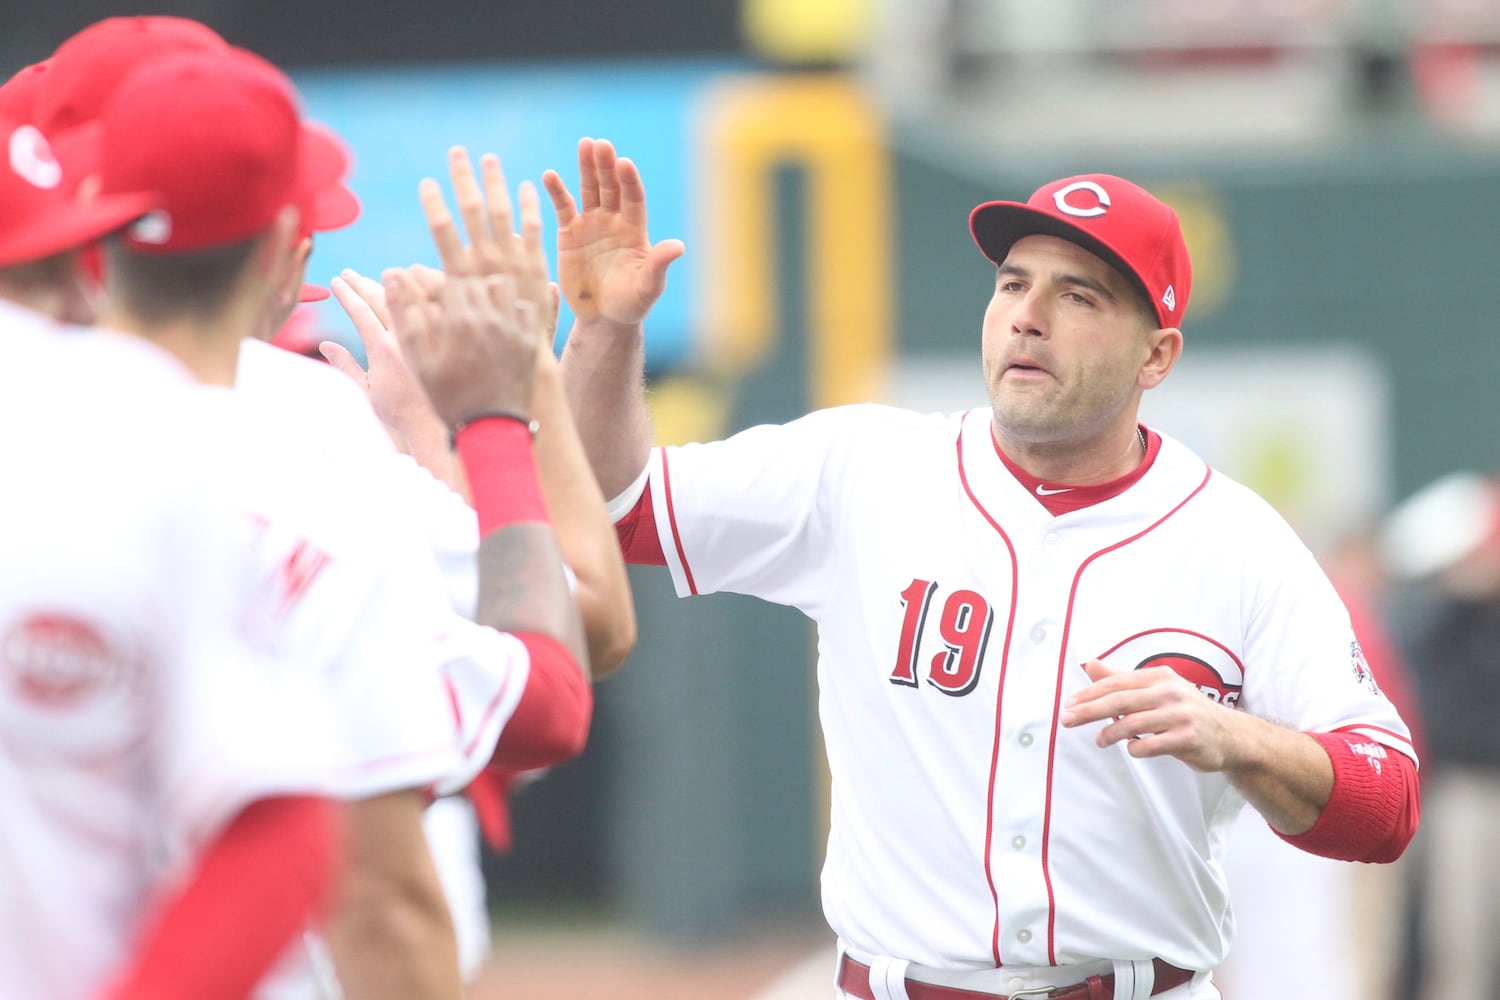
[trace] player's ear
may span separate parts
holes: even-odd
[[[1178,328],[1164,328],[1155,330],[1148,334],[1147,343],[1150,353],[1138,374],[1138,384],[1143,390],[1153,388],[1162,382],[1181,356],[1183,344],[1183,335]]]

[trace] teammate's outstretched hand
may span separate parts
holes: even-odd
[[[558,278],[562,294],[580,324],[602,321],[623,326],[639,324],[664,290],[668,267],[685,252],[682,241],[670,238],[653,245],[648,237],[645,192],[638,170],[630,159],[618,158],[611,142],[586,138],[579,142],[580,202],[576,202],[556,170],[544,172],[543,181],[558,218]]]
[[[348,350],[336,342],[326,341],[320,344],[320,351],[333,367],[347,375],[365,390],[377,415],[392,433],[405,441],[430,435],[432,427],[440,422],[418,379],[408,366],[392,329],[389,311],[381,284],[350,269],[346,269],[330,283],[333,295],[350,319],[365,350],[368,367],[362,367]]]
[[[467,149],[457,145],[448,152],[448,166],[459,219],[451,215],[438,182],[430,178],[422,180],[418,193],[444,272],[449,275],[507,275],[516,282],[518,296],[544,310],[548,301],[548,270],[541,239],[542,223],[539,196],[534,184],[523,181],[518,190],[521,230],[517,233],[510,194],[499,158],[491,153],[480,157],[480,175],[477,179]]]
[[[397,338],[402,350],[441,419],[451,429],[482,414],[500,412],[523,416],[530,415],[535,372],[535,358],[542,319],[535,304],[518,297],[515,279],[505,275],[449,274],[436,296],[408,271],[390,268],[382,277]]]
[[[536,361],[551,300],[545,255],[542,249],[540,200],[534,184],[523,183],[519,189],[521,233],[516,233],[512,204],[499,158],[489,153],[480,158],[480,175],[477,179],[467,149],[455,147],[449,151],[448,166],[458,214],[455,219],[436,179],[423,179],[418,194],[443,268],[441,277],[427,269],[393,270],[383,277],[400,343],[438,412],[450,427],[483,411],[500,410],[529,417]],[[443,337],[455,337],[452,345],[442,343]]]
[[[1082,665],[1093,684],[1071,695],[1065,702],[1060,721],[1067,728],[1108,720],[1095,737],[1100,748],[1128,739],[1127,749],[1133,757],[1174,756],[1201,772],[1220,772],[1233,764],[1234,750],[1233,735],[1236,710],[1210,700],[1196,687],[1166,666],[1115,672],[1096,659]]]

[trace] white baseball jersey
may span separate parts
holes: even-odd
[[[1214,698],[1300,730],[1347,730],[1411,756],[1408,729],[1368,677],[1344,607],[1308,550],[1269,505],[1167,437],[1144,477],[1117,497],[1059,516],[1052,516],[1001,463],[986,408],[943,417],[867,405],[821,411],[784,426],[755,427],[722,442],[654,450],[649,478],[659,537],[679,595],[732,591],[799,608],[818,624],[820,714],[832,777],[831,828],[822,879],[826,918],[844,942],[861,952],[948,970],[1158,958],[1187,969],[1212,970],[1227,954],[1232,926],[1223,863],[1226,834],[1244,800],[1221,774],[1200,774],[1176,759],[1133,759],[1122,744],[1097,748],[1097,725],[1067,731],[1057,723],[1062,700],[1090,683],[1080,664],[1097,656],[1116,669],[1168,664]]]
[[[376,614],[385,620],[403,622],[409,642],[395,666],[410,681],[441,682],[445,723],[458,753],[431,782],[434,791],[446,795],[464,788],[492,756],[499,735],[519,701],[529,675],[529,655],[516,637],[471,622],[477,591],[478,521],[465,503],[408,458],[397,454],[364,395],[341,372],[257,340],[242,344],[235,394],[253,404],[263,441],[278,443],[288,474],[279,482],[294,491],[317,489],[319,510],[338,521],[351,551],[379,560],[386,597]],[[403,696],[389,699],[362,668],[348,674],[349,729],[373,742],[387,739],[392,712],[404,717],[413,707]],[[309,944],[311,956],[285,965],[257,994],[263,1000],[338,995],[317,945]],[[305,619],[312,635],[325,628],[326,616],[323,612]],[[387,789],[364,782],[351,794],[364,795]],[[472,907],[454,907],[456,920],[472,912]],[[382,703],[376,710],[362,707],[373,697]],[[389,652],[388,639],[376,639]]]
[[[0,861],[0,997],[60,1000],[93,997],[123,961],[147,909],[164,884],[245,805],[268,795],[324,791],[341,750],[316,681],[304,665],[273,659],[257,609],[268,596],[257,532],[248,518],[183,457],[212,463],[219,406],[174,359],[147,346],[121,354],[107,338],[68,336],[33,315],[3,306],[0,318],[0,464],[10,471],[0,503]]]

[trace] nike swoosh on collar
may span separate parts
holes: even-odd
[[[1071,492],[1073,488],[1048,488],[1038,484],[1035,489],[1035,493],[1039,496],[1047,496]]]

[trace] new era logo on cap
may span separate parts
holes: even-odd
[[[148,213],[132,225],[129,229],[130,238],[136,242],[158,246],[166,245],[170,241],[172,233],[172,224],[170,215],[161,209]]]
[[[1167,205],[1133,183],[1112,175],[1094,174],[1059,179],[1038,189],[1026,203],[995,201],[976,206],[970,217],[971,233],[983,253],[998,264],[1003,262],[1016,241],[1030,235],[1050,235],[1073,242],[1111,264],[1136,286],[1153,309],[1161,328],[1179,327],[1188,302],[1191,286],[1191,265],[1177,214]]]

